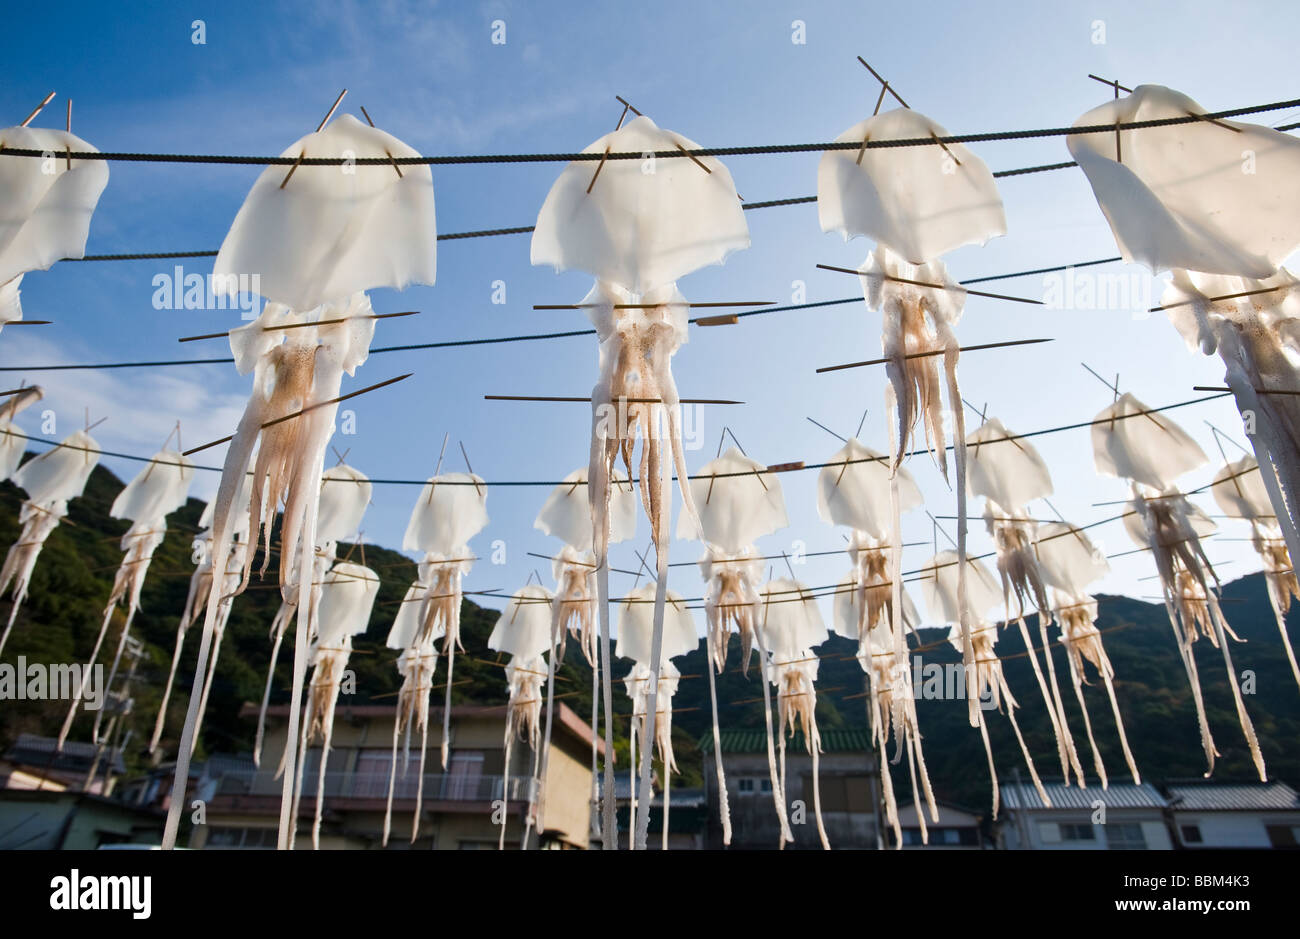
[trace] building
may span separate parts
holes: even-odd
[[[829,843],[835,849],[872,849],[880,847],[879,794],[877,773],[869,732],[865,727],[821,730],[822,751],[819,760],[821,814]],[[780,828],[773,799],[766,736],[764,730],[730,730],[719,734],[732,831],[732,849],[775,849],[779,843]],[[814,810],[812,761],[800,732],[786,740],[784,757],[787,807],[795,848],[820,848]],[[712,734],[708,734],[698,742],[703,755],[707,816],[705,844],[710,849],[723,848]]]
[[[0,793],[0,850],[86,850],[121,844],[158,845],[161,840],[165,819],[164,813],[98,795],[69,790],[59,790],[7,789]]]
[[[1227,783],[1197,780],[1171,782],[1164,787],[1177,847],[1198,850],[1221,848],[1300,848],[1300,802],[1294,789],[1280,781]]]
[[[506,814],[506,846],[519,848],[525,832],[524,818],[534,797],[532,752],[526,743],[515,740],[507,769],[504,748],[506,707],[465,705],[452,707],[447,771],[440,766],[442,710],[431,707],[419,835],[413,845],[410,840],[418,783],[418,736],[413,742],[409,765],[399,745],[389,849],[497,849],[502,811]],[[392,705],[341,705],[336,710],[333,739],[326,769],[321,835],[321,848],[379,848],[381,844],[392,759],[395,709]],[[288,705],[268,709],[265,744],[260,768],[247,759],[233,766],[229,760],[213,761],[205,824],[196,827],[189,846],[197,848],[275,848],[283,783],[275,774],[286,740]],[[539,840],[535,827],[528,835],[527,847],[587,848],[589,842],[592,778],[590,765],[593,742],[591,728],[566,705],[557,701],[546,785],[545,832]],[[321,749],[318,744],[306,752],[297,844],[309,843]],[[256,719],[258,708],[246,704],[240,716]],[[603,741],[594,742],[603,755]]]
[[[125,770],[120,750],[112,750],[87,742],[67,740],[62,749],[57,749],[55,739],[23,732],[0,760],[0,789],[24,789],[44,791],[84,790],[97,795],[112,794],[114,784]]]
[[[1172,843],[1166,821],[1167,801],[1153,785],[1111,782],[1105,790],[1095,780],[1086,788],[1043,781],[1051,805],[1045,805],[1033,785],[1019,781],[1000,782],[1002,810],[999,815],[996,837],[998,847],[1013,850],[1066,850],[1171,849]]]
[[[927,839],[923,841],[921,823],[917,816],[917,808],[914,802],[899,804],[898,811],[903,849],[919,849],[978,850],[990,847],[981,833],[980,828],[982,817],[963,808],[947,803],[936,801],[939,818],[938,822],[933,821],[926,806],[922,806]],[[885,823],[884,828],[887,846],[894,847],[894,839],[892,827]]]

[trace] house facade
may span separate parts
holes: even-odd
[[[1000,782],[1001,808],[996,833],[997,847],[1011,850],[1159,850],[1173,847],[1166,819],[1167,801],[1154,785],[1111,782],[1105,790],[1095,780],[1086,787],[1043,781],[1050,805],[1044,802],[1033,785],[1018,780]]]
[[[877,769],[867,728],[823,729],[818,771],[822,819],[830,846],[835,849],[874,849],[880,847],[880,802]],[[732,831],[731,849],[776,849],[780,832],[772,790],[766,735],[763,730],[733,730],[720,733],[721,752]],[[814,782],[812,761],[800,732],[785,740],[784,759],[787,811],[796,849],[821,849],[814,811]],[[719,812],[719,793],[712,734],[701,738],[707,815],[704,843],[710,850],[724,847]]]
[[[1178,847],[1191,850],[1260,848],[1279,848],[1294,849],[1300,847],[1300,802],[1294,789],[1281,781],[1230,783],[1196,780],[1166,784],[1165,790]]]
[[[447,769],[441,767],[442,710],[430,709],[419,837],[410,841],[418,786],[418,736],[413,739],[408,763],[404,741],[398,745],[389,849],[497,849],[504,814],[506,847],[588,848],[591,816],[591,728],[566,705],[557,701],[545,790],[545,834],[524,822],[538,795],[533,780],[534,755],[526,742],[515,740],[507,767],[505,749],[506,706],[453,706],[451,716]],[[394,706],[340,705],[336,712],[333,739],[326,767],[321,834],[321,849],[364,849],[381,847],[393,754]],[[196,848],[275,848],[283,781],[275,777],[286,739],[288,707],[269,708],[261,767],[225,761],[200,790],[211,795],[204,808],[204,824],[196,826],[189,846]],[[299,816],[299,844],[303,844],[315,813],[320,751],[319,744],[306,752]],[[246,704],[241,716],[256,719],[257,708]],[[594,741],[601,754],[604,742]]]

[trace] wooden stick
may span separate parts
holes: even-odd
[[[1285,395],[1300,395],[1300,390],[1266,389],[1254,388],[1253,391],[1258,394]],[[1231,392],[1233,389],[1226,387],[1202,386],[1193,386],[1193,390],[1216,392]]]
[[[52,90],[32,111],[20,125],[22,127],[27,127],[44,108],[55,96],[56,92]]]
[[[372,319],[376,320],[416,315],[421,311],[404,311],[400,312],[381,314],[373,314],[354,317],[346,317],[314,321],[261,327],[263,331],[275,331],[343,323],[352,320]],[[179,338],[178,342],[187,342],[228,337],[233,331],[234,330]]]
[[[316,132],[318,133],[323,129],[335,112],[337,108],[347,93],[348,89],[344,87],[341,91],[328,112],[318,126]]]
[[[590,403],[592,399],[588,397],[501,395],[484,395],[484,400],[515,401],[565,403]],[[739,405],[745,403],[741,401],[722,399],[679,399],[678,404],[698,404]],[[621,397],[615,400],[622,403],[641,404],[664,404],[663,398],[627,398]]]
[[[702,317],[695,320],[695,325],[700,326],[707,327],[729,325],[734,325],[738,324],[738,316],[735,314],[722,315]]]
[[[607,145],[586,190],[586,194],[590,194],[598,177],[606,162],[610,149]]]
[[[989,349],[1041,343],[1053,341],[1049,338],[1035,339],[1015,340],[959,347],[958,352],[979,351]],[[821,373],[859,367],[878,365],[890,362],[890,357],[819,368],[816,372]],[[945,350],[940,349],[927,352],[911,353],[904,356],[905,360],[945,354]]]
[[[1194,304],[1198,302],[1214,303],[1219,301],[1239,298],[1294,288],[1297,284],[1281,284],[1275,286],[1214,297],[1186,300],[1167,305],[1156,306],[1149,308],[1148,312],[1158,312]]]
[[[319,408],[344,401],[374,390],[396,383],[411,377],[412,373],[407,373],[335,398],[321,402],[264,423],[260,425],[260,429],[265,429],[283,422],[294,419]],[[187,456],[232,440],[234,435],[229,435],[225,437],[186,451],[182,454]]]
[[[889,92],[902,107],[910,109],[910,107],[889,84],[886,80],[859,55],[857,59],[882,85],[888,88]]]
[[[684,304],[668,302],[662,303],[635,303],[613,304],[612,309],[654,309],[666,306],[683,305],[692,308],[760,307],[772,305],[775,301],[712,301],[708,302],[689,302]],[[533,309],[537,311],[595,309],[612,305],[600,303],[587,303],[585,304],[534,304]]]
[[[836,272],[851,274],[862,277],[878,278],[890,281],[935,289],[958,291],[963,291],[970,295],[1036,305],[1044,305],[1044,301],[989,292],[973,290],[954,284],[937,284],[909,279],[881,273],[857,270],[819,263],[815,266],[820,269]]]

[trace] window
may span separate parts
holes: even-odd
[[[770,778],[765,778],[760,780],[760,790],[764,793],[772,793],[772,786]]]
[[[737,784],[738,791],[741,793],[753,793],[755,790],[753,778],[743,777],[738,779]]]
[[[371,748],[359,750],[352,788],[352,795],[364,798],[381,798],[386,796],[392,762],[392,752],[388,749]],[[401,797],[413,797],[414,793],[415,774],[410,775],[412,786],[405,786],[404,762],[399,755],[397,779],[395,781],[396,796]],[[412,761],[411,768],[418,767],[418,761]],[[404,790],[408,788],[412,790],[409,794]]]
[[[1140,823],[1108,823],[1106,829],[1108,847],[1115,850],[1143,850],[1147,848],[1145,837]]]
[[[446,798],[453,800],[479,800],[483,798],[480,783],[482,779],[485,755],[482,751],[459,750],[450,752],[446,784]]]
[[[1093,826],[1089,824],[1060,823],[1059,827],[1062,841],[1095,841],[1095,836]]]
[[[1203,837],[1199,825],[1189,824],[1181,826],[1180,830],[1182,839],[1185,844],[1199,844],[1203,843]]]

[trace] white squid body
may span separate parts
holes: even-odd
[[[318,610],[318,629],[309,657],[313,668],[298,747],[297,771],[293,809],[295,820],[301,791],[306,748],[318,738],[321,742],[315,811],[312,833],[313,848],[318,848],[326,774],[337,700],[352,647],[352,637],[363,634],[367,629],[380,582],[375,571],[357,564],[338,561],[323,579]]]
[[[417,497],[403,541],[403,550],[422,551],[425,555],[419,564],[417,584],[423,588],[424,601],[421,605],[421,626],[413,635],[410,647],[419,647],[436,636],[442,637],[441,651],[448,663],[440,763],[446,770],[449,752],[451,693],[456,649],[464,650],[460,637],[460,616],[463,596],[462,580],[472,567],[474,558],[467,542],[485,527],[489,521],[486,509],[487,485],[481,478],[471,473],[446,473],[429,478]]]
[[[706,585],[706,612],[713,665],[719,674],[724,669],[731,626],[735,627],[741,638],[742,670],[749,667],[757,624],[758,585],[762,567],[753,544],[759,539],[789,526],[780,480],[765,465],[745,456],[733,446],[719,457],[701,467],[689,482],[690,493],[697,510],[698,524],[686,515],[679,516],[676,537],[703,541],[707,551],[699,563]]]
[[[969,495],[986,498],[985,525],[995,544],[1007,622],[1017,622],[1054,731],[1064,782],[1069,783],[1072,768],[1081,788],[1087,785],[1068,723],[1051,653],[1048,629],[1052,612],[1034,548],[1036,523],[1026,509],[1030,502],[1052,495],[1053,487],[1049,470],[1037,450],[1027,440],[1017,439],[997,418],[989,418],[966,439],[969,468],[967,479]],[[1047,666],[1047,681],[1023,617],[1034,609],[1038,614],[1039,636]]]
[[[1293,555],[1300,550],[1300,403],[1297,370],[1300,364],[1300,282],[1283,267],[1273,276],[1258,280],[1242,277],[1218,276],[1176,271],[1161,300],[1169,317],[1191,349],[1210,355],[1217,351],[1225,365],[1225,380],[1250,431],[1248,435],[1260,465],[1269,468],[1261,480],[1276,525]]]
[[[509,802],[509,773],[512,745],[516,738],[526,740],[534,756],[532,779],[536,780],[539,774],[541,752],[540,739],[540,721],[543,685],[550,673],[544,656],[551,648],[551,612],[554,596],[542,585],[527,585],[515,592],[494,626],[488,640],[488,649],[511,655],[511,661],[506,668],[508,699],[505,733],[504,799]],[[534,812],[535,803],[530,798],[522,844],[526,844],[529,832],[535,821]],[[502,812],[499,848],[503,846],[508,815]]]
[[[966,684],[967,694],[975,693],[977,700],[978,725],[985,748],[992,784],[992,811],[996,819],[1000,801],[998,778],[988,737],[984,708],[1004,711],[1011,724],[1037,792],[1044,805],[1051,805],[1019,728],[1015,713],[1018,705],[1006,681],[995,647],[998,637],[997,624],[985,618],[1003,599],[997,582],[984,565],[973,559],[966,560],[965,582],[967,587],[964,598],[959,591],[959,558],[956,551],[944,551],[937,554],[922,567],[923,596],[930,619],[952,625],[948,641],[974,666],[968,666],[970,676]],[[963,619],[970,623],[969,640],[956,624]]]
[[[1233,462],[1229,462],[1216,473],[1211,488],[1215,500],[1226,515],[1248,521],[1251,526],[1253,546],[1261,558],[1270,599],[1284,647],[1296,681],[1300,686],[1300,670],[1286,627],[1285,617],[1290,608],[1292,598],[1300,598],[1300,588],[1285,538],[1272,507],[1259,465],[1254,458],[1247,456]]]
[[[153,455],[152,460],[117,496],[110,510],[110,517],[129,520],[134,522],[121,539],[121,549],[126,553],[115,575],[114,584],[104,611],[101,630],[91,657],[86,664],[86,671],[92,666],[114,610],[121,601],[126,600],[127,611],[118,645],[109,670],[106,687],[112,686],[134,616],[139,609],[140,595],[154,551],[163,543],[167,529],[165,517],[185,505],[194,475],[194,463],[179,452],[165,449]],[[103,714],[102,708],[96,715],[92,739],[98,741],[98,732]],[[69,728],[77,705],[74,701],[64,728]]]
[[[870,537],[856,531],[848,552],[855,566],[837,585],[833,605],[832,632],[859,643],[857,659],[870,681],[869,711],[874,745],[878,751],[886,821],[894,830],[896,848],[902,848],[902,836],[890,766],[906,757],[916,805],[924,796],[933,822],[939,818],[926,766],[915,705],[915,696],[909,653],[896,651],[893,635],[892,594],[889,584],[876,583],[880,576],[873,562],[864,570],[864,562],[879,559],[882,550],[862,546]],[[906,632],[913,632],[921,620],[908,594],[900,591],[901,611],[900,621]],[[923,812],[917,812],[923,843],[928,843],[928,831]],[[891,762],[887,748],[891,735],[895,742],[895,754]]]
[[[817,673],[817,660],[811,648],[824,642],[828,634],[817,603],[804,584],[783,578],[769,581],[761,589],[762,620],[759,629],[763,660],[763,679],[778,690],[777,728],[780,770],[773,782],[774,791],[779,792],[782,805],[786,804],[785,748],[786,732],[792,735],[802,725],[807,749],[812,758],[814,809],[819,837],[823,849],[830,849],[821,814],[819,771],[820,741],[815,716],[816,698],[814,684]],[[783,824],[781,847],[787,841],[793,842],[787,826]]]
[[[34,567],[44,543],[68,512],[68,501],[81,495],[100,454],[98,443],[85,431],[77,431],[67,437],[57,446],[34,457],[11,475],[12,481],[28,494],[19,513],[20,534],[18,540],[10,547],[0,570],[0,595],[12,587],[12,609],[4,632],[0,637],[0,650],[2,650],[26,596]]]
[[[901,514],[922,505],[922,496],[910,472],[901,466],[891,473],[891,459],[851,437],[818,474],[818,513],[823,522],[849,527],[851,534],[847,550],[854,569],[836,588],[834,630],[859,644],[858,659],[870,678],[872,695],[870,711],[875,745],[879,754],[887,820],[894,827],[896,846],[903,845],[887,751],[891,728],[896,740],[895,764],[907,753],[909,773],[916,793],[918,776],[934,822],[939,814],[931,790],[915,710],[910,661],[904,632],[919,621],[901,584],[901,543],[894,537]],[[924,816],[918,813],[923,840],[929,841]],[[896,618],[895,604],[902,608]]]
[[[724,844],[730,844],[731,828],[718,732],[716,676],[725,670],[730,635],[733,627],[740,635],[742,673],[747,674],[755,641],[759,641],[760,663],[767,656],[760,635],[759,589],[764,564],[754,542],[789,525],[779,478],[763,464],[749,458],[733,446],[717,458],[705,464],[689,482],[689,491],[697,512],[696,517],[679,516],[677,537],[703,541],[706,552],[698,563],[705,583],[706,642],[714,740],[715,768],[719,782],[719,809],[722,821]],[[773,717],[769,685],[760,673],[769,743],[769,762],[773,770],[773,793],[777,793],[771,738]],[[783,835],[789,832],[784,801],[776,802]]]
[[[97,152],[91,144],[68,132],[51,129],[15,126],[0,130],[0,147],[37,150],[52,155],[47,157],[0,156],[0,203],[6,207],[0,223],[0,330],[5,323],[21,319],[20,286],[24,273],[46,269],[63,258],[83,258],[91,217],[110,176],[106,160],[70,160],[63,155],[69,152]]]
[[[565,545],[552,561],[556,587],[553,629],[559,661],[564,657],[566,636],[570,634],[579,640],[581,650],[588,663],[595,668],[598,654],[595,627],[595,558],[593,552],[593,527],[587,489],[588,469],[584,467],[572,471],[552,490],[534,522],[534,528],[563,541]],[[612,475],[609,520],[611,544],[634,537],[636,525],[636,497],[634,487],[626,476],[616,471]]]
[[[659,584],[667,580],[671,466],[662,458],[659,425],[665,417],[676,472],[683,482],[687,477],[680,435],[679,400],[671,370],[671,357],[686,339],[686,304],[674,285],[679,278],[749,246],[749,234],[738,194],[727,168],[714,157],[674,156],[699,147],[693,141],[657,127],[648,117],[638,117],[591,144],[583,152],[600,158],[569,163],[553,186],[538,217],[531,248],[532,264],[590,273],[597,282],[586,302],[600,341],[600,375],[592,395],[593,418],[589,486],[602,646],[608,642],[608,569],[610,473],[620,450],[629,471],[637,439],[642,439],[640,484],[656,550]],[[605,847],[616,847],[614,803],[606,798],[602,827]],[[649,796],[650,760],[642,759],[640,786],[643,801]],[[606,711],[612,710],[612,692],[607,669],[601,687]],[[694,520],[695,510],[688,488],[682,487],[684,509]],[[633,844],[643,848],[647,832],[643,814]],[[613,766],[606,762],[605,792],[613,793]],[[656,617],[662,621],[665,597],[661,589],[656,598]],[[605,159],[610,154],[636,153],[639,159]],[[639,309],[614,307],[620,303],[655,304]],[[651,661],[652,684],[657,684],[659,661]],[[651,398],[647,403],[622,403],[623,398]],[[612,731],[606,735],[607,751],[612,752]]]
[[[0,408],[0,479],[7,480],[12,478],[24,454],[27,438],[12,421],[17,413],[44,397],[43,389],[39,386],[31,386],[21,390],[18,394],[8,396]]]
[[[254,289],[264,297],[304,311],[369,289],[434,283],[436,271],[436,229],[433,182],[430,166],[414,164],[395,169],[392,164],[359,164],[353,165],[299,165],[284,187],[285,166],[270,166],[258,179],[241,208],[214,264],[214,278],[226,277],[231,293],[237,289],[239,275],[257,274],[261,284]],[[283,152],[282,157],[378,159],[418,157],[419,153],[393,136],[344,113],[323,130],[305,136]]]
[[[548,775],[550,745],[553,721],[554,672],[564,660],[568,635],[576,636],[583,656],[592,668],[592,771],[594,788],[597,771],[597,750],[594,736],[598,731],[598,711],[599,651],[597,643],[597,591],[591,504],[587,491],[588,468],[582,467],[571,472],[551,492],[534,521],[534,528],[563,541],[565,545],[553,559],[552,568],[556,586],[552,608],[551,647],[548,662],[546,725],[539,782],[537,821],[539,832],[545,830],[545,782]],[[636,491],[628,478],[614,471],[611,488],[609,514],[609,542],[617,542],[633,537],[636,525]]]
[[[1125,529],[1136,544],[1152,552],[1160,579],[1168,617],[1189,679],[1209,775],[1218,754],[1207,721],[1192,644],[1203,634],[1221,650],[1241,725],[1259,776],[1265,779],[1265,767],[1252,723],[1245,709],[1227,641],[1230,631],[1217,601],[1218,579],[1202,548],[1201,539],[1217,530],[1213,522],[1183,496],[1174,482],[1179,476],[1208,462],[1200,446],[1166,416],[1150,413],[1138,400],[1127,393],[1099,414],[1091,427],[1095,463],[1098,473],[1129,479],[1134,497],[1125,518]]]
[[[399,690],[394,726],[388,795],[382,844],[386,847],[391,829],[391,818],[397,768],[397,750],[399,738],[406,734],[406,758],[403,764],[403,774],[409,765],[410,734],[414,729],[420,732],[421,740],[417,784],[416,804],[412,822],[411,843],[418,838],[422,801],[429,707],[433,678],[438,656],[433,640],[443,635],[441,627],[422,641],[417,641],[417,637],[423,629],[426,586],[417,580],[409,588],[400,605],[386,641],[387,648],[400,651],[396,666],[403,680]]]
[[[316,552],[313,560],[311,593],[313,608],[308,617],[310,628],[315,629],[316,617],[315,606],[319,603],[320,589],[326,574],[335,561],[339,541],[358,534],[361,520],[370,502],[373,488],[365,474],[341,462],[322,473],[318,498]],[[296,614],[299,594],[297,579],[299,556],[295,553],[290,558],[292,569],[289,582],[282,587],[282,601],[269,629],[272,647],[253,751],[254,764],[259,766],[265,726],[265,719],[275,671],[285,631]],[[219,650],[222,632],[218,632],[211,661],[214,669]]]
[[[946,137],[945,128],[916,111],[904,109],[876,115],[841,133],[838,142],[861,142],[859,150],[825,151],[819,166],[818,191],[819,218],[824,231],[839,231],[846,240],[863,235],[878,244],[859,271],[868,308],[883,313],[883,346],[889,383],[885,402],[898,414],[891,467],[894,472],[910,448],[916,421],[923,418],[927,444],[947,479],[940,382],[942,368],[956,433],[955,449],[959,556],[966,558],[966,465],[964,417],[957,377],[959,347],[954,330],[964,305],[965,291],[950,281],[939,256],[965,244],[982,244],[1006,232],[1005,215],[995,180],[984,162],[961,144],[866,149],[867,142]],[[970,724],[975,727],[981,719],[968,687]],[[899,509],[895,507],[892,540],[898,543]],[[958,593],[965,593],[964,566],[958,581]],[[969,622],[961,620],[962,635],[969,636]],[[920,287],[899,280],[917,281],[938,287]],[[915,353],[931,353],[925,357],[907,358]],[[902,628],[895,622],[896,643]],[[966,642],[968,674],[970,642]]]
[[[1089,181],[1125,259],[1142,263],[1156,273],[1171,268],[1260,278],[1272,275],[1280,263],[1300,245],[1300,140],[1265,127],[1225,119],[1068,136],[1067,145]],[[1162,86],[1144,84],[1125,97],[1109,101],[1081,116],[1074,126],[1114,124],[1184,117],[1206,113],[1193,99]]]
[[[224,562],[230,540],[232,503],[257,438],[262,438],[254,470],[250,513],[258,526],[273,519],[277,505],[283,502],[281,585],[288,583],[292,567],[286,556],[299,555],[299,595],[289,736],[297,726],[310,632],[311,581],[304,575],[314,567],[318,493],[324,466],[324,450],[333,429],[337,403],[324,404],[338,396],[343,373],[351,375],[367,356],[375,322],[365,290],[434,281],[436,237],[431,173],[426,166],[349,164],[330,166],[296,166],[291,177],[281,165],[268,167],[254,184],[220,250],[214,266],[215,288],[231,294],[250,289],[269,300],[258,320],[231,332],[230,343],[240,374],[256,369],[252,396],[228,450],[214,511],[214,557]],[[414,152],[393,137],[344,115],[327,127],[298,141],[284,154],[294,157],[353,159],[413,156]],[[187,778],[188,757],[181,752],[162,846],[174,847]],[[279,848],[287,847],[291,835],[291,792],[287,773],[280,815]],[[217,613],[217,604],[210,596],[200,653],[199,685]],[[190,747],[198,703],[192,699],[181,751]],[[263,327],[341,319],[339,322],[268,332]],[[263,430],[265,422],[307,407],[313,410]],[[241,283],[240,275],[257,274],[254,283]]]
[[[1125,759],[1135,784],[1140,785],[1141,779],[1128,743],[1113,684],[1114,669],[1103,646],[1101,634],[1095,624],[1098,613],[1097,601],[1088,591],[1089,585],[1105,576],[1110,567],[1104,556],[1078,527],[1062,522],[1043,523],[1037,528],[1035,546],[1042,579],[1052,590],[1053,612],[1069,662],[1071,679],[1093,755],[1095,769],[1105,789],[1108,785],[1108,777],[1093,735],[1090,718],[1082,693],[1082,685],[1088,682],[1084,662],[1092,663],[1105,685]]]

